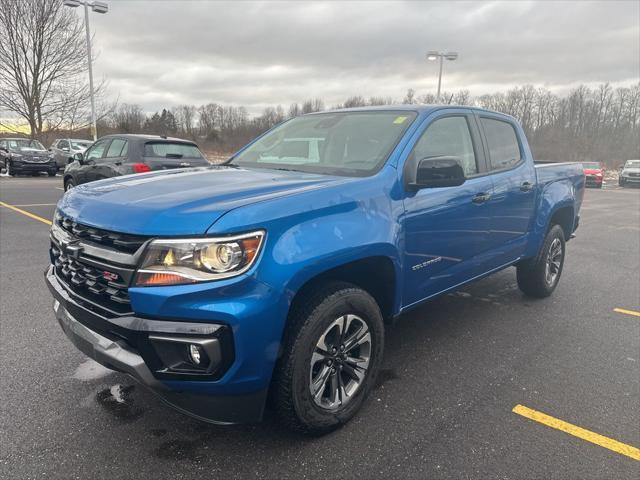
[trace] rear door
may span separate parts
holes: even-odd
[[[520,139],[518,132],[523,135],[518,126],[504,117],[481,113],[477,118],[485,143],[488,166],[494,189],[490,202],[492,214],[489,242],[491,251],[489,268],[496,268],[517,259],[524,251],[535,209],[536,188],[536,177],[534,164]]]
[[[464,184],[456,187],[426,188],[413,192],[407,191],[404,198],[405,212],[404,224],[405,238],[404,278],[405,291],[403,302],[404,308],[472,278],[483,270],[482,260],[489,247],[490,207],[488,202],[493,188],[492,179],[485,174],[483,147],[474,117],[467,109],[445,110],[430,122],[415,144],[405,163],[404,170],[416,167],[418,162],[424,158],[443,156],[457,156],[462,165],[467,179]]]

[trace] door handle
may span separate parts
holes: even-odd
[[[533,184],[532,184],[529,182],[523,182],[520,187],[520,190],[523,192],[528,192],[532,190],[533,190]]]
[[[486,202],[491,199],[491,195],[487,193],[479,193],[472,198],[472,202],[475,204],[481,204]]]

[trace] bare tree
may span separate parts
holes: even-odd
[[[134,104],[125,104],[120,105],[117,110],[113,112],[112,117],[113,124],[119,132],[126,133],[139,133],[142,131],[146,118],[141,106]]]
[[[46,125],[60,126],[70,118],[77,122],[80,112],[85,111],[88,103],[89,89],[83,80],[87,67],[83,24],[74,13],[64,7],[60,0],[1,0],[0,5],[0,81],[0,108],[16,114],[29,124],[32,136],[39,136]]]

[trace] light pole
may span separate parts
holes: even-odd
[[[93,139],[95,142],[97,139],[97,129],[93,80],[92,63],[91,42],[89,22],[89,8],[90,6],[93,12],[104,14],[108,12],[108,4],[102,1],[68,0],[63,0],[63,5],[65,6],[74,8],[83,5],[84,9],[86,37],[88,60],[89,81],[91,110],[91,127]]]
[[[438,83],[436,103],[440,101],[441,89],[441,85],[443,66],[443,58],[452,61],[456,60],[458,56],[458,52],[447,52],[429,51],[427,54],[427,60],[432,61],[439,59],[439,70]]]

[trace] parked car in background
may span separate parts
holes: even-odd
[[[603,182],[604,172],[605,174],[604,167],[600,163],[596,162],[583,162],[583,168],[586,179],[586,186],[591,187],[602,188]]]
[[[50,176],[55,176],[57,172],[57,168],[52,155],[39,141],[26,138],[2,138],[0,141],[0,162],[4,171],[9,175],[13,176],[24,173],[37,174],[45,172]]]
[[[61,170],[65,168],[67,164],[72,162],[73,158],[76,153],[83,153],[87,148],[93,144],[93,141],[80,139],[56,139],[49,148],[49,150],[53,155],[59,170]]]
[[[636,160],[627,160],[619,175],[619,185],[624,187],[630,184],[640,184],[640,159]]]
[[[196,144],[191,141],[161,136],[134,134],[124,134],[122,135],[109,135],[101,138],[93,144],[83,153],[75,153],[73,162],[66,166],[63,176],[63,183],[65,191],[77,185],[101,179],[136,173],[142,173],[154,170],[162,170],[210,165]]]
[[[51,231],[50,265],[44,276],[54,297],[54,312],[64,332],[81,351],[109,368],[132,375],[180,411],[211,422],[232,423],[260,420],[268,395],[285,425],[312,434],[326,433],[351,419],[375,386],[384,348],[384,325],[423,302],[502,269],[515,265],[518,286],[529,297],[547,297],[556,289],[563,270],[567,242],[578,228],[585,181],[580,163],[535,164],[522,128],[513,117],[476,108],[407,105],[340,110],[293,117],[256,140],[221,165],[103,180],[68,191],[58,203]],[[174,146],[146,138],[140,144],[158,153],[173,151]],[[553,304],[539,305],[542,317],[558,300]]]

